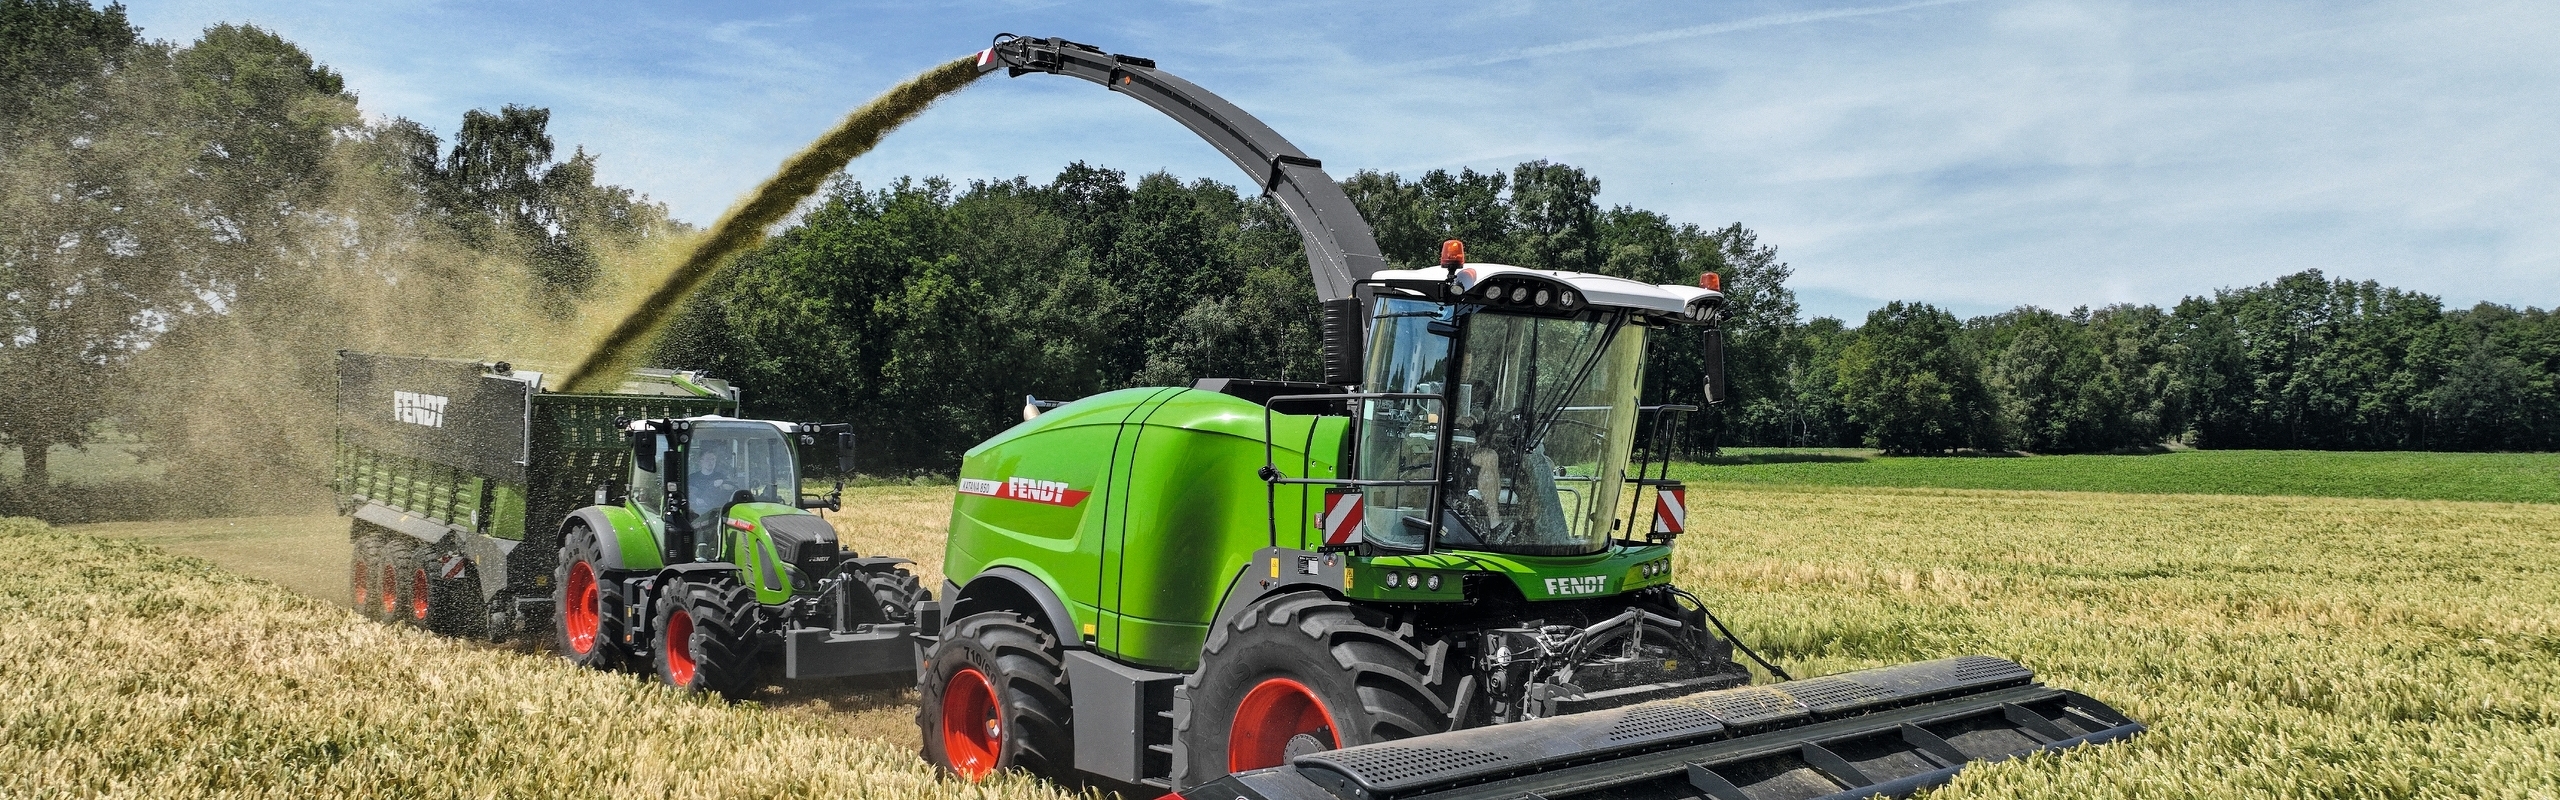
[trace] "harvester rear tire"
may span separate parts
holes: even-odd
[[[1018,770],[1059,782],[1073,781],[1072,709],[1062,668],[1063,654],[1056,638],[1024,616],[1006,610],[972,615],[945,626],[942,640],[934,646],[919,681],[920,707],[918,718],[926,760],[953,775],[975,782],[1002,770]]]
[[[601,548],[594,532],[581,524],[571,524],[564,536],[553,578],[554,627],[558,650],[573,663],[596,669],[611,670],[625,667],[629,660],[625,646],[626,604],[619,585],[604,569]]]
[[[658,602],[654,664],[659,679],[683,690],[713,692],[732,699],[742,699],[754,690],[761,646],[754,627],[761,610],[753,590],[732,575],[696,575],[670,581]]]
[[[1197,786],[1235,771],[1281,765],[1288,757],[1311,751],[1360,745],[1440,732],[1448,727],[1448,703],[1425,685],[1425,653],[1389,627],[1375,612],[1313,591],[1261,597],[1209,634],[1199,669],[1187,676],[1174,710],[1176,754],[1172,784],[1177,791]]]

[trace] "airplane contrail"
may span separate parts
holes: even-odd
[[[1824,11],[1775,14],[1729,22],[1715,23],[1635,34],[1600,37],[1532,47],[1489,55],[1455,56],[1418,62],[1412,66],[1426,69],[1459,66],[1480,66],[1549,56],[1658,43],[1699,36],[1899,12],[1937,6],[1971,3],[1981,0],[1923,0],[1888,6],[1839,9]]]

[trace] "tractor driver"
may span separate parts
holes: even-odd
[[[687,486],[689,503],[696,514],[710,513],[727,505],[742,487],[732,469],[724,468],[720,450],[716,447],[702,447],[689,454]]]

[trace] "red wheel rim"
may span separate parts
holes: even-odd
[[[973,781],[982,779],[994,771],[1000,757],[1003,727],[993,685],[984,674],[973,668],[964,668],[952,676],[946,685],[941,698],[941,738],[946,759],[956,774]]]
[[[1255,686],[1239,704],[1228,736],[1229,772],[1236,772],[1280,766],[1286,762],[1291,739],[1300,735],[1312,737],[1323,749],[1336,749],[1341,746],[1329,713],[1308,688],[1298,682],[1284,678],[1270,678]]]
[[[572,564],[564,588],[564,606],[562,610],[568,645],[578,656],[593,652],[599,621],[597,586],[592,568],[588,562],[578,561]]]
[[[397,614],[397,594],[398,582],[395,568],[390,565],[383,565],[381,573],[381,589],[380,600],[382,612],[387,619]]]
[[[694,628],[689,613],[679,612],[670,615],[665,634],[663,650],[667,667],[667,678],[673,685],[692,689],[697,670],[696,661],[690,647],[690,638]]]
[[[351,571],[351,585],[352,603],[360,609],[368,602],[369,579],[369,566],[359,560],[354,562]]]
[[[422,567],[415,571],[412,583],[411,598],[411,612],[414,620],[423,621],[428,619],[430,611],[430,586],[428,574]]]

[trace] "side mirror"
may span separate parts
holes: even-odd
[[[657,472],[660,466],[654,460],[657,432],[641,431],[628,434],[632,453],[632,462],[644,471]]]
[[[1704,405],[1720,405],[1727,399],[1727,385],[1724,364],[1724,336],[1720,327],[1709,327],[1703,333],[1704,379]]]
[[[837,458],[837,468],[840,473],[852,473],[855,469],[855,435],[850,432],[838,432],[836,436]]]

